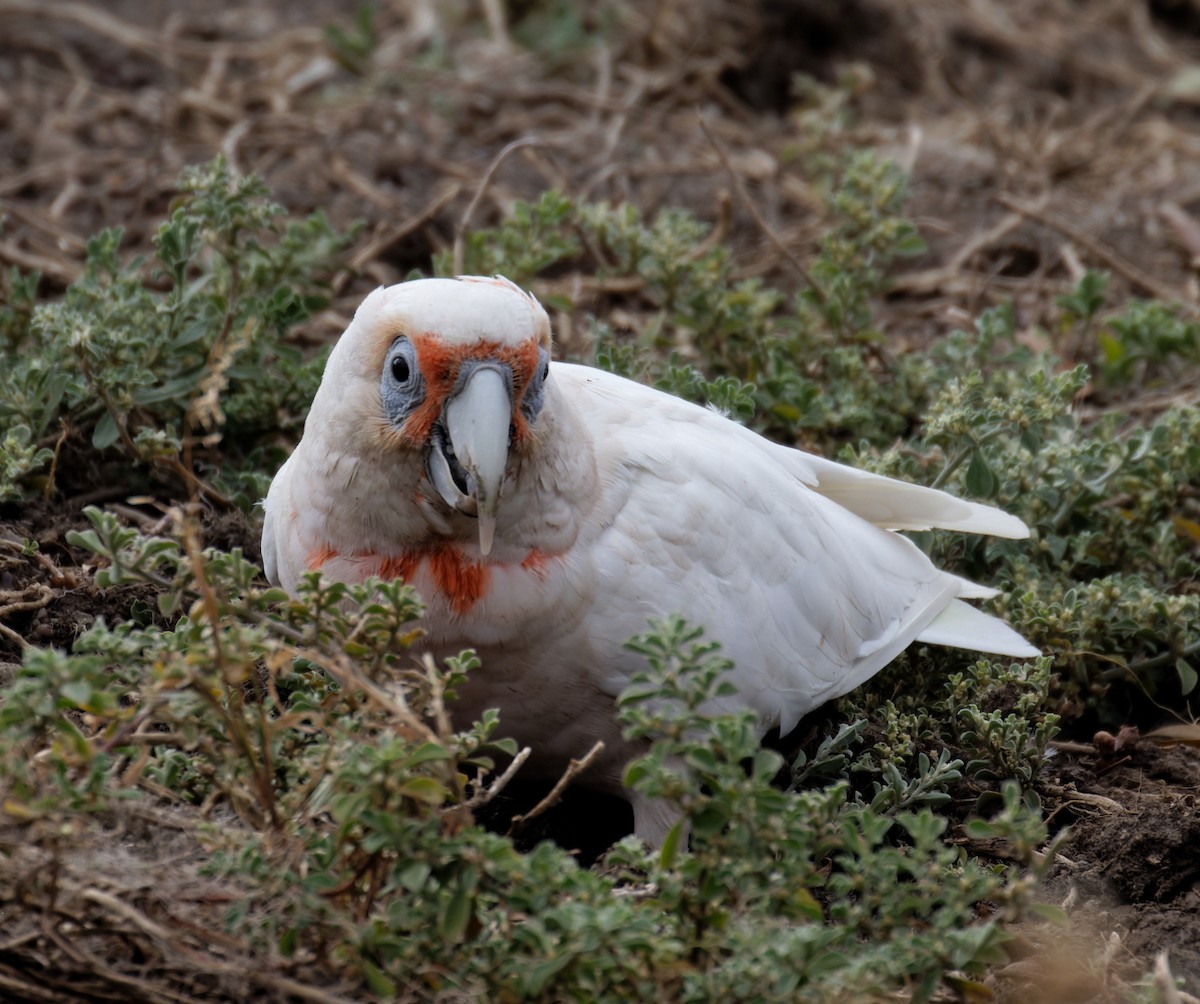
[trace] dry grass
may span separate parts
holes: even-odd
[[[398,280],[523,200],[555,187],[574,197],[634,202],[648,218],[665,206],[693,209],[733,249],[739,272],[789,289],[803,286],[822,210],[812,153],[858,144],[882,148],[912,171],[912,210],[929,244],[928,254],[897,276],[879,315],[894,347],[961,324],[986,305],[1013,297],[1030,340],[1088,266],[1114,272],[1114,297],[1155,296],[1198,307],[1200,147],[1193,128],[1200,92],[1193,68],[1200,11],[1194,3],[1086,2],[1082,0],[860,0],[833,6],[796,0],[757,8],[730,0],[613,4],[618,24],[586,45],[527,49],[528,20],[510,19],[503,4],[413,0],[378,4],[371,47],[332,43],[324,28],[334,22],[353,35],[344,4],[324,0],[272,5],[225,0],[198,13],[166,0],[117,0],[104,6],[61,0],[0,0],[0,263],[43,273],[43,294],[51,295],[79,277],[89,236],[103,226],[122,224],[131,250],[145,250],[181,167],[223,151],[239,172],[257,172],[294,214],[323,209],[340,225],[367,221],[349,252],[333,307],[297,338],[320,342],[340,330],[365,288]],[[261,960],[221,931],[220,915],[237,891],[197,877],[206,852],[192,816],[168,807],[105,818],[68,854],[44,857],[17,827],[0,834],[0,996],[11,1001],[344,1000],[328,980],[307,981],[318,960]],[[542,281],[541,294],[569,291],[581,310],[616,302],[636,314],[642,290],[619,276],[598,285],[569,274]],[[1123,986],[1110,928],[1089,941],[1093,998],[1110,1000]],[[856,81],[804,108],[787,97],[792,73]],[[0,593],[0,616],[43,602],[46,590],[77,589],[45,571],[47,582]],[[1119,407],[1158,409],[1200,396],[1193,376]],[[556,326],[568,354],[585,349],[582,327],[563,315]],[[1028,992],[1015,970],[997,988]]]

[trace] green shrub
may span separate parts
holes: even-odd
[[[889,766],[873,797],[853,791],[848,749],[862,745],[861,729],[850,729],[795,767],[807,787],[791,792],[773,784],[782,758],[758,747],[748,714],[705,717],[700,707],[724,690],[727,664],[697,630],[670,618],[632,642],[650,666],[618,702],[629,734],[655,740],[647,756],[629,767],[628,783],[677,807],[681,821],[660,852],[649,852],[631,838],[612,849],[602,869],[587,870],[550,843],[520,855],[509,840],[473,825],[470,812],[492,781],[495,753],[516,751],[496,735],[495,715],[455,733],[446,724],[441,701],[478,664],[468,652],[444,667],[405,668],[418,601],[404,584],[375,581],[349,587],[310,576],[292,600],[262,586],[238,553],[196,552],[189,539],[147,538],[90,508],[91,529],[72,538],[105,560],[104,584],[151,581],[163,587],[162,609],[183,612],[172,624],[93,626],[69,654],[31,648],[0,717],[0,753],[8,765],[2,799],[11,818],[61,820],[145,795],[161,784],[193,803],[225,805],[239,824],[211,831],[211,875],[241,890],[224,918],[228,931],[260,953],[336,959],[342,979],[382,997],[415,985],[489,999],[736,1000],[832,999],[910,985],[925,999],[949,971],[980,972],[1005,940],[1002,921],[1030,904],[1045,827],[1009,781],[1000,815],[975,829],[1017,847],[1018,863],[1003,869],[974,862],[942,839],[950,824],[931,809],[962,776],[963,762],[947,755]]]
[[[917,248],[896,169],[870,157],[850,157],[829,189],[827,231],[798,296],[736,278],[729,254],[692,215],[670,211],[648,221],[631,207],[578,203],[551,193],[465,243],[466,271],[505,273],[525,284],[576,271],[592,311],[593,361],[721,409],[761,431],[870,468],[1004,506],[1030,523],[1030,541],[993,540],[955,533],[913,535],[944,567],[1003,589],[990,607],[1047,650],[1047,658],[1019,665],[918,646],[839,705],[848,722],[790,759],[759,747],[747,716],[700,714],[724,686],[721,652],[695,627],[669,617],[632,642],[649,666],[619,701],[625,727],[652,744],[626,781],[673,806],[681,821],[658,853],[626,839],[591,869],[549,843],[522,854],[509,838],[478,827],[472,813],[494,796],[499,759],[515,753],[494,714],[456,732],[443,705],[478,661],[468,652],[442,666],[410,659],[420,600],[402,583],[335,584],[310,575],[294,598],[268,587],[242,553],[201,550],[192,517],[175,512],[171,536],[146,537],[96,509],[70,543],[98,557],[97,587],[149,582],[158,605],[123,623],[96,622],[68,652],[30,647],[0,710],[0,800],[8,826],[53,857],[114,806],[167,798],[205,815],[210,877],[231,891],[222,937],[315,983],[387,999],[399,992],[507,1000],[839,1000],[906,989],[919,1001],[999,960],[1009,921],[1036,909],[1034,886],[1052,857],[1038,792],[1063,690],[1114,723],[1129,710],[1123,686],[1183,714],[1198,679],[1200,419],[1194,409],[1167,409],[1136,423],[1079,416],[1074,404],[1091,375],[1019,344],[1011,307],[985,311],[974,327],[893,357],[873,313],[890,261]],[[93,239],[85,275],[59,302],[36,304],[34,278],[12,275],[1,314],[0,499],[21,501],[52,487],[58,450],[187,485],[200,473],[247,505],[261,495],[276,461],[268,455],[277,434],[296,436],[323,362],[290,351],[285,336],[317,306],[338,240],[320,218],[283,225],[257,181],[234,178],[220,161],[186,175],[151,262],[122,263],[115,231]],[[1171,308],[1147,304],[1104,319],[1104,280],[1090,274],[1063,303],[1059,334],[1083,344],[1100,332],[1101,375],[1110,391],[1195,357],[1192,330]],[[608,307],[619,301],[638,330],[615,327]],[[556,283],[550,306],[581,313]],[[1000,842],[1012,857],[1002,865],[983,852]]]
[[[0,321],[0,434],[12,446],[0,475],[0,496],[19,494],[18,484],[50,465],[48,447],[61,437],[81,451],[85,443],[103,459],[118,453],[124,462],[166,471],[178,480],[185,450],[212,454],[219,441],[233,458],[245,457],[260,440],[299,428],[324,366],[321,357],[305,360],[282,337],[325,302],[324,280],[342,243],[321,215],[280,225],[281,208],[268,201],[265,186],[254,177],[235,178],[221,158],[181,174],[177,204],[155,236],[154,259],[122,262],[120,229],[105,230],[89,241],[84,275],[58,300],[32,306],[36,276],[10,279],[12,299]]]

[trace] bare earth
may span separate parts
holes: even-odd
[[[988,304],[1014,298],[1025,337],[1036,341],[1061,295],[1091,266],[1113,273],[1110,302],[1136,295],[1196,303],[1200,229],[1200,7],[1192,0],[883,0],[661,3],[640,5],[604,44],[532,55],[521,45],[528,19],[489,29],[479,4],[381,2],[374,24],[375,48],[358,63],[326,41],[327,24],[354,31],[350,7],[335,0],[193,4],[177,0],[0,0],[0,266],[42,271],[41,296],[52,297],[79,275],[88,237],[103,226],[123,225],[129,250],[143,250],[169,207],[178,170],[223,151],[240,172],[258,172],[290,212],[325,211],[339,227],[363,220],[331,308],[299,334],[310,345],[336,335],[365,290],[428,266],[465,225],[493,225],[515,201],[555,187],[573,196],[635,202],[648,217],[661,207],[685,207],[717,226],[743,273],[792,289],[799,277],[763,226],[803,259],[820,222],[805,155],[819,126],[823,143],[879,148],[912,171],[910,211],[929,247],[923,258],[904,262],[878,315],[896,348],[959,325]],[[1054,759],[1047,803],[1054,826],[1074,829],[1046,898],[1066,906],[1073,923],[1058,945],[1030,944],[1031,969],[1014,968],[996,989],[1030,1000],[1107,1000],[1112,975],[1144,972],[1158,950],[1168,948],[1173,972],[1200,995],[1200,763],[1193,749],[1135,746],[1104,757],[1066,722],[1066,735],[1081,746]],[[96,589],[82,555],[63,543],[87,502],[121,502],[127,492],[67,471],[59,494],[36,508],[0,507],[0,542],[38,539],[44,559],[0,549],[0,623],[32,643],[66,645],[99,615],[121,620],[145,591]],[[587,312],[637,323],[638,291],[578,290],[562,275],[538,291],[572,290],[579,314],[555,318],[562,353],[582,350]],[[801,115],[789,94],[796,72],[826,83],[853,78],[838,104]],[[1120,400],[1081,400],[1080,408],[1148,412],[1195,391],[1194,380]],[[255,529],[229,516],[210,527],[210,542],[256,550]],[[20,659],[18,642],[2,636],[0,673]],[[100,870],[130,867],[114,851],[92,864]],[[169,849],[159,848],[153,870],[168,870]]]

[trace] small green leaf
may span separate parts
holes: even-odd
[[[977,819],[966,820],[963,828],[966,834],[970,839],[979,841],[992,839],[1001,835],[1001,831],[991,823],[985,820]]]
[[[99,554],[104,553],[104,546],[95,530],[78,531],[70,530],[65,534],[67,543],[73,546]]]
[[[60,689],[61,696],[77,707],[86,709],[90,707],[93,695],[93,688],[89,682],[82,680],[73,680],[62,685]]]
[[[449,759],[449,753],[442,745],[432,742],[426,742],[416,749],[410,756],[405,759],[403,766],[412,768],[433,761],[444,761]]]
[[[280,937],[279,942],[279,953],[285,957],[291,957],[294,953],[298,943],[299,929],[293,926],[286,929]]]
[[[455,886],[450,896],[443,900],[438,920],[439,933],[447,943],[456,943],[462,939],[472,912],[473,891],[466,882],[460,880]]]
[[[114,444],[119,437],[119,431],[116,423],[111,413],[105,412],[100,418],[93,432],[92,444],[95,449],[102,450]]]
[[[1031,903],[1028,909],[1034,914],[1053,923],[1065,925],[1068,919],[1067,913],[1061,908],[1052,904],[1046,903]]]
[[[643,758],[639,758],[628,765],[624,773],[623,779],[623,783],[626,787],[635,788],[640,780],[648,776],[650,772],[649,766]]]
[[[927,248],[926,243],[918,232],[913,231],[897,240],[892,249],[894,254],[903,257],[909,257],[924,253]]]
[[[401,870],[397,876],[398,884],[409,891],[415,893],[420,891],[424,886],[432,872],[431,866],[425,862],[414,862]]]
[[[528,971],[523,981],[526,994],[530,996],[541,995],[548,982],[555,976],[572,960],[572,955],[564,954],[540,963]]]
[[[366,959],[362,959],[361,964],[364,978],[373,993],[386,1000],[392,999],[396,996],[398,988],[396,983],[383,970]]]
[[[687,758],[689,766],[702,772],[711,774],[718,769],[716,757],[711,750],[706,747],[696,747],[688,751]]]
[[[1199,678],[1196,670],[1187,660],[1180,658],[1175,662],[1175,667],[1180,680],[1182,696],[1188,696],[1196,687]]]
[[[677,858],[681,843],[685,838],[687,830],[687,823],[686,819],[681,818],[672,826],[663,843],[660,853],[660,864],[665,870],[673,867]]]
[[[439,782],[431,778],[423,777],[413,777],[402,783],[399,787],[399,792],[405,796],[435,806],[440,806],[445,802],[448,794],[444,786]]]
[[[965,478],[965,485],[967,490],[971,495],[982,498],[990,498],[995,493],[997,481],[995,476],[980,450],[976,449],[972,454],[971,460]]]
[[[793,892],[791,898],[793,906],[799,915],[814,922],[824,921],[824,914],[820,904],[807,888],[799,885]]]
[[[771,405],[770,410],[773,415],[785,422],[793,423],[799,421],[802,413],[799,408],[792,404],[785,402],[778,402]]]

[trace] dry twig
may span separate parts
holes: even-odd
[[[524,747],[515,756],[503,772],[487,788],[475,791],[470,798],[462,804],[467,808],[472,809],[481,807],[491,802],[509,783],[528,759],[532,752],[531,747]]]
[[[995,198],[1010,209],[1047,226],[1070,238],[1139,288],[1167,302],[1186,304],[1187,298],[1182,291],[1161,282],[1133,264],[1101,241],[1092,237],[1073,225],[1050,214],[1038,206],[1026,203],[1005,193],[998,193]]]
[[[795,255],[765,218],[750,195],[741,176],[734,168],[728,155],[712,131],[702,115],[697,118],[702,130],[714,149],[742,202],[765,236],[780,252],[820,301],[824,302],[825,295],[823,290],[811,275],[804,263]]]
[[[549,793],[532,809],[528,813],[513,817],[509,830],[510,834],[516,833],[531,821],[555,806],[571,783],[589,768],[605,747],[604,742],[598,740],[582,758],[570,760],[568,767]]]
[[[512,153],[525,148],[544,145],[543,141],[536,137],[523,137],[507,144],[494,157],[484,174],[472,198],[464,212],[456,232],[453,250],[453,271],[456,276],[462,274],[464,266],[465,236],[469,229],[471,218],[489,187],[497,171],[502,164]]]

